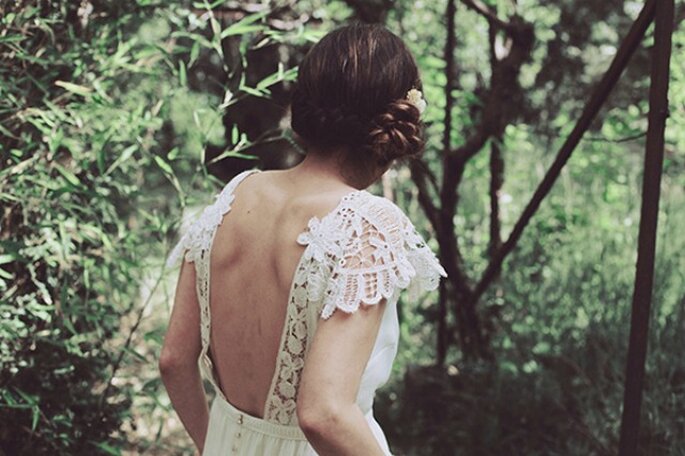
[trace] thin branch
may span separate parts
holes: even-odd
[[[426,164],[420,160],[416,160],[411,162],[409,166],[412,178],[418,190],[418,200],[433,227],[438,228],[440,218],[439,217],[439,211],[433,202],[433,199],[427,187],[427,183],[432,181],[433,186],[437,191],[437,183],[435,182],[435,178]]]
[[[492,259],[492,255],[501,247],[501,227],[499,197],[504,180],[504,161],[500,147],[503,135],[499,132],[490,143],[490,164],[489,162],[490,174],[489,192],[490,202],[490,237],[488,247],[488,257]],[[498,64],[496,49],[497,30],[492,21],[490,21],[488,29],[489,53],[489,61],[492,74],[494,73]]]
[[[162,269],[153,286],[147,298],[136,315],[136,319],[128,334],[125,342],[117,358],[113,364],[111,373],[101,396],[99,407],[102,408],[107,399],[115,377],[132,342],[134,335],[137,331],[139,326],[142,321],[145,312],[154,294],[154,293],[161,283],[165,275],[166,271],[165,265],[162,265]],[[170,249],[169,249],[166,256],[170,253]]]
[[[510,23],[499,18],[494,11],[490,9],[490,7],[483,3],[479,0],[461,0],[465,6],[486,18],[490,23],[499,28],[508,31],[513,27]]]
[[[483,148],[489,138],[491,133],[486,122],[481,120],[476,128],[476,131],[467,139],[465,143],[458,147],[449,151],[449,155],[459,159],[460,162],[464,164],[474,156]]]
[[[646,131],[623,137],[614,138],[599,136],[589,136],[581,138],[581,141],[592,142],[619,143],[634,141],[641,138],[646,136],[647,132]],[[558,134],[546,131],[544,132],[539,132],[539,136],[544,137],[549,139],[554,138],[562,138],[562,136]]]
[[[646,136],[648,132],[642,132],[637,134],[620,138],[593,137],[582,138],[586,141],[599,142],[603,142],[618,143],[632,141]]]

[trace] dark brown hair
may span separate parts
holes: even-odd
[[[423,89],[414,57],[400,38],[380,24],[353,23],[333,30],[312,47],[301,62],[291,104],[291,128],[307,143],[323,149],[332,146],[347,146],[356,162],[382,166],[389,165],[394,159],[420,156],[424,146],[422,126],[418,108],[404,97],[411,88]]]

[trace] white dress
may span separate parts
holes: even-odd
[[[409,299],[417,299],[420,292],[437,288],[441,276],[446,277],[444,269],[402,210],[389,200],[372,194],[365,190],[352,191],[343,197],[336,208],[322,218],[312,217],[296,241],[306,247],[300,258],[291,286],[275,372],[265,405],[262,418],[245,413],[229,403],[219,388],[208,352],[211,324],[209,301],[209,255],[216,230],[231,207],[234,190],[243,179],[260,170],[252,169],[236,175],[216,197],[216,201],[205,208],[173,250],[166,264],[172,268],[185,253],[185,261],[195,262],[198,299],[201,309],[201,368],[215,389],[216,396],[211,406],[208,430],[202,455],[271,455],[288,456],[316,454],[298,425],[296,411],[296,396],[305,358],[320,318],[329,318],[335,311],[354,312],[361,304],[372,305],[387,297],[387,304],[371,355],[363,373],[356,402],[364,414],[373,433],[386,454],[391,455],[385,435],[372,414],[375,390],[388,380],[398,347],[399,328],[396,306],[401,289],[408,288]]]

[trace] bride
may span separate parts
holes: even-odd
[[[374,392],[388,380],[398,346],[399,328],[396,309],[401,290],[407,289],[412,300],[422,291],[435,289],[446,273],[406,215],[391,201],[366,191],[398,159],[418,157],[423,149],[421,113],[425,107],[417,65],[402,40],[381,25],[352,24],[333,30],[310,50],[301,64],[291,103],[292,127],[307,151],[304,161],[288,170],[247,170],[232,178],[182,237],[167,262],[171,266],[182,260],[173,309],[158,365],[172,405],[202,455],[391,455],[387,440],[373,413]],[[211,383],[216,394],[209,408],[203,387],[201,371]]]

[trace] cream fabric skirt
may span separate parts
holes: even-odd
[[[245,413],[217,395],[213,401],[210,411],[209,424],[202,456],[226,456],[230,455],[249,456],[318,456],[307,440],[301,429],[297,426],[280,425]],[[387,456],[391,456],[387,441],[383,432],[370,410],[365,416],[374,435]]]

